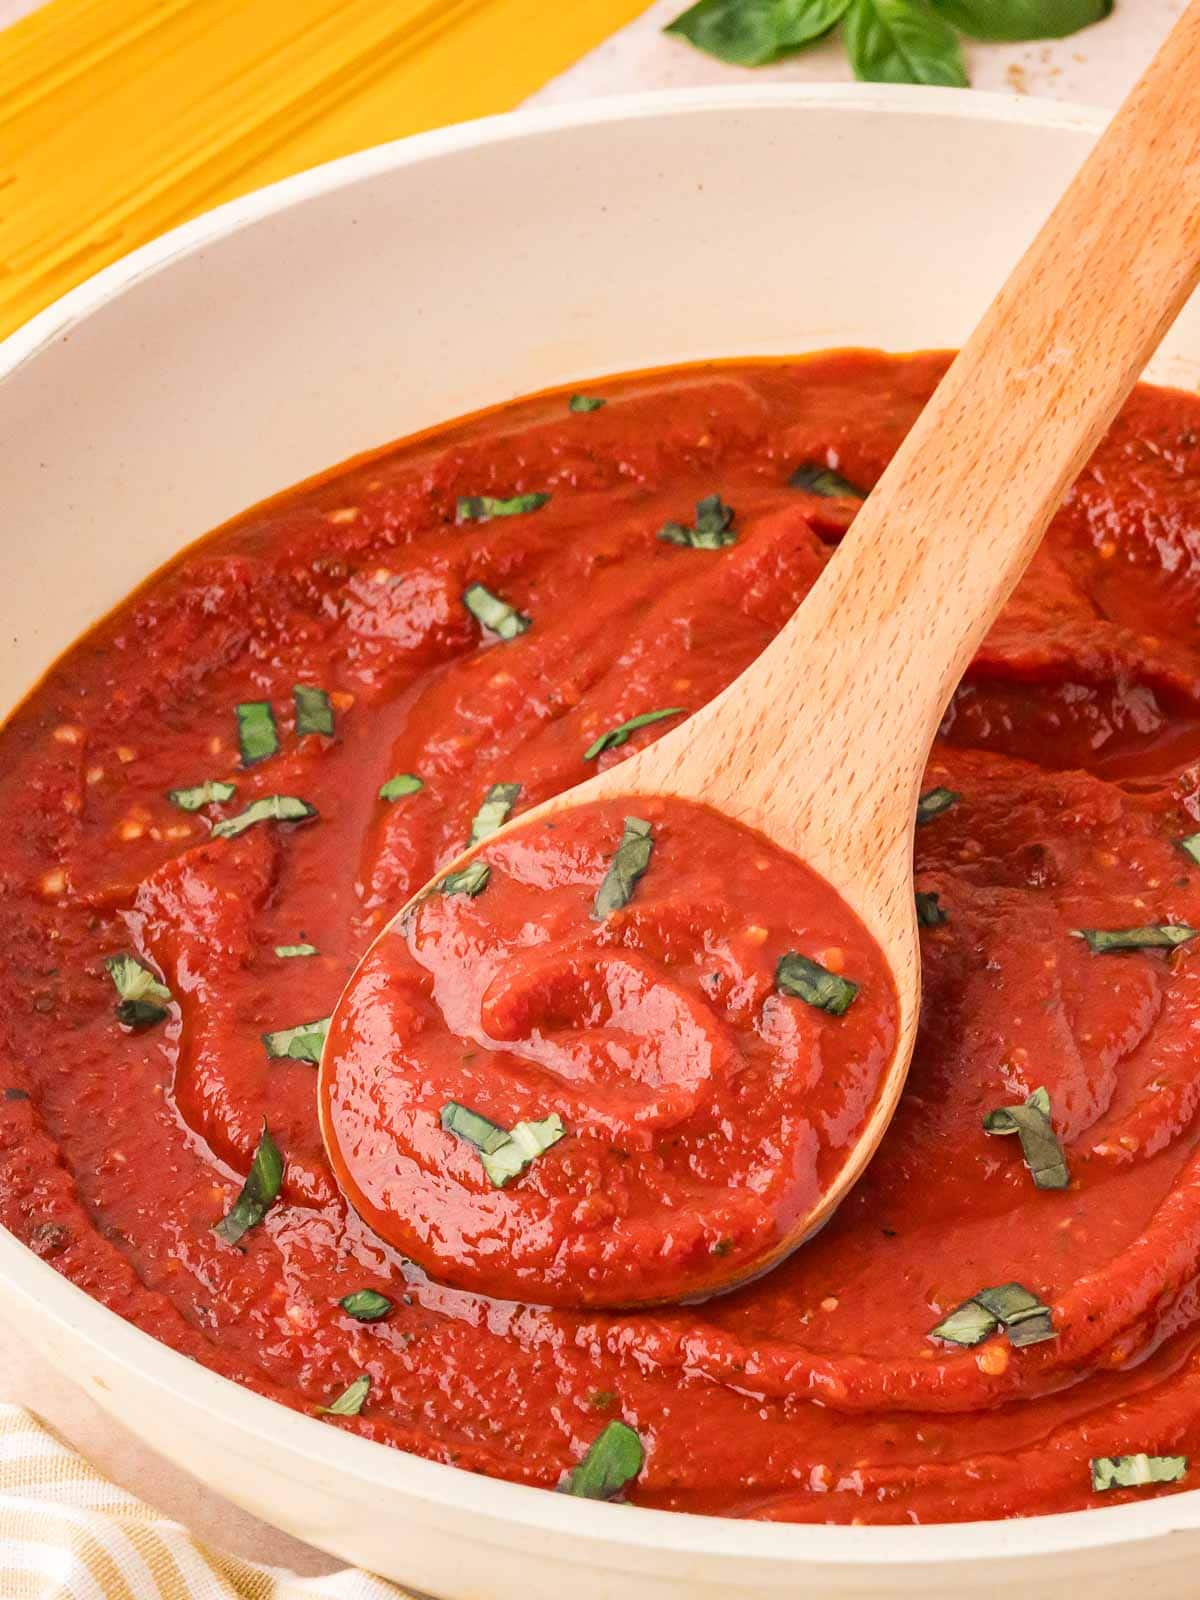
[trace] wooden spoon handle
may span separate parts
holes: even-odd
[[[735,687],[739,708],[718,736],[722,695],[685,730],[697,768],[669,785],[739,814],[766,818],[767,831],[787,843],[801,815],[808,861],[843,887],[855,873],[850,854],[867,840],[872,851],[895,851],[896,835],[911,826],[912,804],[933,735],[959,677],[1034,552],[1054,511],[1200,276],[1200,0],[1193,0],[948,372],[857,518],[849,535],[796,616]],[[814,848],[813,817],[825,816],[825,848]]]

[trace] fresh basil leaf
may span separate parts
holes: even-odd
[[[340,1299],[339,1306],[358,1322],[372,1323],[385,1318],[394,1308],[393,1302],[387,1297],[370,1288],[350,1293]]]
[[[368,1396],[371,1384],[370,1375],[361,1373],[329,1406],[319,1406],[315,1408],[318,1414],[342,1416],[355,1416],[359,1415]]]
[[[1200,865],[1200,831],[1178,839],[1176,842],[1180,849],[1195,863]]]
[[[447,875],[437,886],[440,893],[444,895],[464,894],[472,898],[477,897],[486,887],[490,878],[490,866],[476,859],[460,870]]]
[[[972,1347],[982,1342],[997,1332],[1000,1325],[998,1319],[973,1300],[968,1300],[954,1310],[941,1322],[930,1331],[930,1337],[966,1347]]]
[[[471,521],[485,521],[497,517],[507,517],[531,513],[543,507],[551,498],[549,493],[534,492],[515,496],[507,499],[488,496],[466,496],[458,498],[456,519],[459,524]]]
[[[568,401],[568,410],[574,413],[590,413],[602,408],[607,404],[606,399],[579,394],[573,394]]]
[[[498,783],[490,786],[472,822],[468,844],[474,845],[493,835],[507,822],[521,790],[521,783]]]
[[[326,1017],[261,1035],[269,1059],[289,1059],[307,1062],[319,1067],[323,1047],[331,1018]]]
[[[935,892],[916,891],[915,896],[916,913],[918,924],[924,927],[935,927],[945,925],[949,921],[948,913],[940,906],[940,895]]]
[[[391,802],[419,791],[424,787],[423,780],[414,774],[403,773],[395,776],[385,782],[378,791],[379,798]]]
[[[956,1309],[930,1332],[930,1336],[952,1343],[970,1347],[982,1342],[1003,1327],[1012,1346],[1020,1347],[1058,1337],[1051,1320],[1051,1310],[1020,1284],[1011,1282],[997,1287],[983,1289]]]
[[[689,527],[673,522],[665,523],[656,537],[661,541],[693,549],[714,550],[734,544],[738,537],[732,526],[735,514],[732,508],[723,503],[717,493],[701,498],[696,504],[695,526]]]
[[[242,767],[250,767],[276,754],[279,748],[279,742],[273,710],[269,701],[239,703],[235,709]]]
[[[609,1422],[594,1441],[579,1464],[566,1475],[559,1487],[559,1492],[575,1496],[597,1500],[611,1500],[639,1475],[644,1463],[645,1451],[638,1434],[625,1423],[615,1420]]]
[[[866,492],[858,488],[831,468],[814,462],[797,467],[788,479],[789,486],[823,497],[865,499]]]
[[[1069,1183],[1069,1173],[1061,1147],[1053,1129],[1050,1098],[1046,1087],[1038,1087],[1023,1104],[998,1108],[988,1113],[983,1120],[984,1131],[992,1135],[1019,1135],[1024,1160],[1038,1189],[1065,1189]]]
[[[826,33],[845,11],[849,0],[701,0],[666,25],[664,32],[678,34],[703,51],[723,61],[747,67],[762,65],[816,40]]]
[[[1113,9],[1113,0],[931,0],[935,8],[953,26],[974,39],[993,42],[1020,42],[1068,36],[1109,16]]]
[[[441,1110],[441,1124],[444,1129],[471,1144],[476,1149],[488,1178],[495,1187],[501,1188],[525,1171],[534,1159],[565,1137],[566,1129],[559,1115],[555,1112],[538,1121],[521,1121],[508,1131],[457,1102],[449,1102]]]
[[[246,1232],[260,1223],[280,1192],[283,1173],[283,1159],[264,1119],[260,1138],[244,1186],[227,1215],[212,1230],[227,1243],[236,1244]]]
[[[1092,1458],[1090,1462],[1091,1484],[1094,1491],[1103,1492],[1118,1488],[1130,1488],[1182,1481],[1188,1473],[1189,1457],[1180,1455],[1160,1456],[1141,1453],[1111,1457]]]
[[[625,817],[622,838],[595,896],[591,916],[599,921],[630,902],[637,884],[649,865],[653,848],[652,828],[650,824],[635,817]]]
[[[775,977],[775,986],[780,992],[801,999],[811,1006],[836,1016],[843,1016],[858,995],[859,985],[828,970],[818,963],[796,952],[787,952],[778,960]]]
[[[295,731],[297,735],[319,734],[332,737],[335,728],[333,708],[327,692],[320,688],[298,684],[293,686],[293,694],[295,709]]]
[[[315,819],[318,814],[316,808],[298,797],[283,795],[271,795],[255,800],[241,813],[218,823],[212,829],[212,838],[233,838],[259,823],[271,821],[295,823]]]
[[[235,784],[221,781],[208,780],[199,785],[168,790],[166,796],[169,802],[186,812],[193,813],[211,804],[225,803],[234,798],[236,794]]]
[[[105,958],[105,965],[119,997],[115,1010],[119,1021],[130,1028],[145,1028],[160,1022],[168,1015],[166,1007],[173,999],[171,992],[148,967],[130,954],[119,954]]]
[[[1084,939],[1093,953],[1109,953],[1145,949],[1173,949],[1195,938],[1200,931],[1183,924],[1160,924],[1121,929],[1072,929],[1073,936]]]
[[[962,798],[959,793],[940,786],[920,795],[916,811],[916,825],[924,825],[954,806]]]
[[[319,954],[317,947],[309,943],[300,943],[289,945],[278,945],[274,947],[274,953],[279,958],[284,959],[310,957]]]
[[[851,0],[843,21],[845,43],[857,79],[868,81],[966,87],[968,82],[957,34],[952,26],[924,0]]]
[[[510,640],[527,631],[532,624],[532,619],[495,595],[481,584],[473,583],[463,592],[462,601],[466,608],[484,627],[504,640]]]
[[[606,749],[616,748],[625,744],[633,732],[667,718],[683,714],[687,708],[673,707],[642,713],[622,723],[598,737],[583,754],[584,761],[594,759]]]

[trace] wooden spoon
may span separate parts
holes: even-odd
[[[960,676],[1033,554],[1055,509],[1200,277],[1200,0],[1193,1],[949,370],[803,605],[769,647],[731,686],[679,728],[620,764],[517,818],[517,827],[595,799],[659,794],[698,801],[760,831],[826,878],[867,926],[892,968],[899,1005],[897,1045],[872,1114],[836,1178],[755,1270],[766,1269],[822,1225],[859,1177],[892,1119],[912,1053],[921,997],[912,871],[915,804],[931,741]],[[341,1165],[326,1112],[330,1051],[321,1065],[322,1129],[335,1170]],[[470,849],[437,875],[466,864]]]

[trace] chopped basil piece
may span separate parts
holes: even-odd
[[[940,786],[920,794],[916,812],[916,821],[919,826],[925,824],[947,811],[957,803],[961,797],[959,793]]]
[[[988,1134],[999,1135],[1019,1134],[1025,1163],[1031,1173],[1035,1186],[1040,1189],[1065,1189],[1069,1183],[1069,1173],[1061,1147],[1052,1127],[1050,1096],[1044,1087],[1038,1087],[1024,1104],[999,1108],[988,1113],[983,1120],[983,1128]]]
[[[171,992],[155,975],[152,971],[131,955],[120,954],[105,958],[105,965],[119,997],[115,1010],[118,1020],[131,1028],[146,1028],[163,1020],[168,1014],[166,1007],[173,999]]]
[[[519,611],[480,584],[475,583],[468,586],[462,597],[463,604],[483,626],[504,640],[510,640],[527,631],[532,624],[532,619]]]
[[[653,848],[652,828],[650,824],[635,817],[625,817],[622,838],[595,896],[591,916],[599,921],[630,902],[637,884],[649,865]]]
[[[694,549],[714,550],[734,544],[738,538],[733,528],[734,510],[722,502],[719,495],[714,493],[696,502],[695,526],[690,527],[674,522],[664,524],[657,536],[660,541]]]
[[[775,986],[781,992],[801,999],[811,1006],[836,1016],[843,1016],[857,996],[859,985],[828,970],[816,962],[796,952],[787,952],[778,960],[775,977]]]
[[[316,1406],[317,1414],[343,1416],[355,1416],[359,1415],[369,1393],[371,1382],[369,1374],[361,1374],[328,1406]]]
[[[250,767],[276,754],[279,748],[279,741],[273,711],[269,701],[240,703],[236,706],[239,746],[243,767]]]
[[[788,480],[791,487],[826,498],[852,498],[860,500],[865,499],[865,492],[851,483],[834,470],[816,463],[807,463],[797,467]]]
[[[278,945],[274,947],[275,954],[278,958],[285,959],[316,956],[319,952],[316,947],[308,942],[290,945]]]
[[[261,1035],[269,1059],[293,1059],[319,1066],[323,1047],[331,1017],[323,1018]]]
[[[390,1299],[374,1290],[365,1289],[350,1293],[340,1299],[339,1304],[354,1320],[369,1323],[379,1321],[388,1315],[394,1308],[393,1303]]]
[[[1176,841],[1179,848],[1196,864],[1200,864],[1200,831],[1181,838]]]
[[[602,408],[607,404],[606,399],[579,394],[573,394],[568,401],[568,408],[571,412],[580,413],[590,413]]]
[[[940,906],[940,897],[938,893],[917,891],[915,895],[917,921],[920,926],[935,927],[946,924],[949,920],[948,913]]]
[[[318,815],[316,808],[298,797],[285,795],[271,795],[255,800],[243,811],[236,816],[217,823],[212,830],[212,838],[234,838],[256,824],[269,821],[288,822],[301,822],[313,819]]]
[[[1084,939],[1093,953],[1108,953],[1132,950],[1165,948],[1172,949],[1196,937],[1200,930],[1183,924],[1159,924],[1112,930],[1090,929],[1072,930],[1074,936]]]
[[[458,871],[448,875],[437,885],[439,892],[445,895],[464,894],[472,898],[477,896],[485,889],[490,878],[490,866],[483,862],[477,860]]]
[[[184,812],[193,813],[211,804],[225,803],[234,798],[236,793],[235,784],[221,781],[209,780],[199,785],[169,790],[165,798]]]
[[[981,1290],[930,1331],[930,1337],[965,1346],[975,1346],[1003,1327],[1012,1346],[1021,1347],[1057,1337],[1052,1321],[1050,1309],[1019,1283],[1010,1283]]]
[[[498,831],[510,817],[513,806],[521,791],[520,783],[500,783],[490,786],[472,822],[469,840],[470,845],[478,844]]]
[[[423,788],[423,780],[414,774],[403,773],[395,776],[385,782],[378,791],[379,798],[391,802],[419,791]]]
[[[625,744],[633,732],[667,718],[683,714],[687,708],[673,707],[643,713],[631,718],[602,734],[585,750],[583,757],[584,761],[596,759],[604,750],[620,747]]]
[[[292,687],[295,709],[295,731],[297,735],[318,734],[329,736],[334,735],[334,713],[328,694],[321,688],[297,684]]]
[[[640,1473],[645,1459],[644,1447],[637,1433],[625,1423],[615,1420],[609,1422],[594,1441],[579,1464],[566,1475],[559,1487],[561,1493],[597,1500],[611,1500]]]
[[[1190,1458],[1181,1455],[1157,1456],[1140,1453],[1113,1457],[1092,1458],[1090,1465],[1092,1489],[1098,1492],[1105,1492],[1115,1488],[1130,1488],[1181,1481],[1187,1476]]]
[[[473,1145],[492,1184],[500,1188],[525,1171],[535,1158],[546,1151],[565,1136],[566,1130],[558,1113],[553,1113],[539,1121],[521,1121],[508,1131],[456,1102],[449,1102],[441,1110],[441,1124],[443,1128]]]
[[[234,1204],[223,1220],[212,1230],[227,1243],[236,1244],[247,1231],[260,1223],[279,1193],[283,1174],[283,1159],[264,1119],[261,1135],[244,1185]]]
[[[971,1348],[992,1336],[1000,1326],[998,1319],[973,1300],[968,1300],[951,1312],[945,1319],[932,1329],[930,1335],[946,1342]]]
[[[456,521],[460,524],[470,521],[484,521],[496,517],[507,517],[534,512],[543,507],[551,498],[549,493],[536,492],[517,495],[507,499],[488,496],[470,496],[460,497],[457,502]]]

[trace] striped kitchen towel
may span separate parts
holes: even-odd
[[[185,1529],[102,1476],[27,1410],[0,1404],[0,1595],[5,1600],[405,1600],[405,1591],[359,1570],[347,1569],[326,1577],[305,1579],[214,1551],[197,1542]]]

